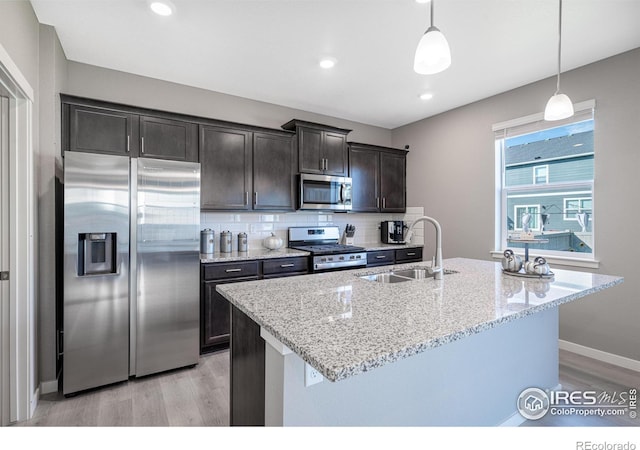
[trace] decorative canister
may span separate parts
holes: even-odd
[[[211,229],[205,229],[201,231],[200,242],[200,253],[205,254],[212,254],[215,252],[215,248],[214,231]]]
[[[239,232],[237,236],[238,248],[238,252],[247,252],[247,234],[243,232]]]
[[[231,253],[232,251],[232,233],[229,231],[224,231],[220,233],[220,252],[223,253]]]

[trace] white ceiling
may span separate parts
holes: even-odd
[[[429,21],[429,5],[407,0],[173,0],[177,12],[167,19],[151,13],[145,0],[30,0],[40,22],[55,26],[67,59],[383,127],[391,129],[556,74],[558,0],[440,0],[435,3],[435,23],[447,37],[452,51],[452,65],[447,71],[434,75],[418,75],[412,71],[414,50]],[[563,72],[640,46],[640,0],[565,0],[563,4]],[[321,69],[317,63],[324,56],[331,56],[338,61],[332,70]],[[420,93],[433,92],[431,101],[419,100]],[[571,85],[562,84],[562,90],[571,96]]]

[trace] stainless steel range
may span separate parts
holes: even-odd
[[[288,230],[288,247],[294,249],[310,252],[312,260],[312,272],[316,273],[330,271],[343,270],[360,267],[365,267],[367,263],[367,254],[364,248],[351,245],[339,244],[340,236],[340,232],[338,226],[324,226],[322,227],[290,227]]]

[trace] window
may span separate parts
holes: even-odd
[[[549,168],[548,164],[543,166],[533,166],[533,184],[544,184],[548,183],[549,179]]]
[[[523,231],[523,215],[529,214],[529,230],[533,232],[535,237],[548,242],[529,245],[534,254],[548,256],[565,256],[593,258],[593,227],[595,214],[593,198],[594,166],[594,101],[574,105],[577,114],[568,119],[556,122],[545,122],[539,114],[494,125],[496,150],[496,250],[501,252],[508,248],[517,248],[525,245],[508,240]]]

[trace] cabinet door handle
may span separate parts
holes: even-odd
[[[328,160],[326,157],[324,160],[324,170],[328,170]]]
[[[407,256],[414,256],[417,254],[414,252],[409,252],[408,251]]]
[[[383,209],[386,208],[386,199],[384,196],[382,199],[382,207]]]
[[[280,267],[283,268],[294,267],[294,264],[281,264]]]
[[[376,197],[376,208],[378,208],[379,210],[380,206],[380,198],[378,197]]]
[[[141,153],[144,154],[144,137],[141,137]]]
[[[388,256],[380,255],[375,257],[377,258],[375,259],[386,259],[387,257]]]
[[[63,340],[64,331],[63,330],[59,330],[57,331],[56,344],[56,348],[57,356],[60,357],[64,355],[63,346],[64,341]]]
[[[127,139],[126,152],[130,152],[130,135],[127,135]]]
[[[258,195],[257,191],[255,192],[254,193],[254,197],[255,197],[254,201],[254,205],[258,205]]]
[[[246,207],[249,203],[249,195],[248,191],[245,191],[245,205]]]
[[[226,273],[241,272],[242,269],[240,268],[236,268],[234,269],[226,269],[225,271]]]

